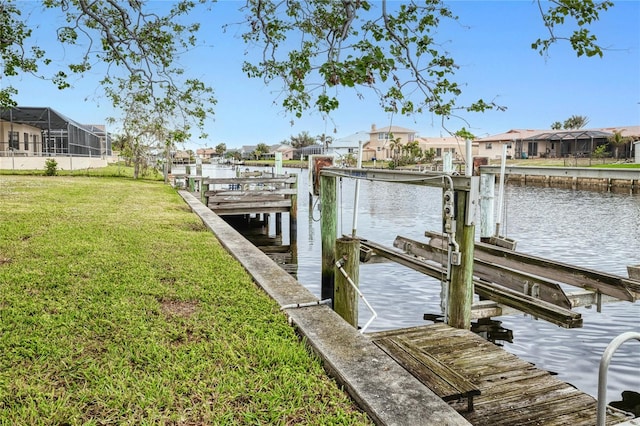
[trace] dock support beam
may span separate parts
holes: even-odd
[[[290,196],[291,202],[289,213],[289,227],[290,243],[291,247],[296,246],[296,253],[297,251],[297,208],[298,204],[297,197],[298,199],[297,193]],[[296,174],[296,181],[291,186],[292,189],[297,189],[298,185],[298,179]]]
[[[475,226],[468,216],[472,210],[467,207],[471,200],[469,191],[455,191],[456,219],[456,238],[459,246],[460,254],[460,260],[459,265],[451,265],[451,279],[449,286],[447,305],[448,319],[448,325],[456,328],[469,330],[471,326],[471,308],[473,301],[474,288],[473,284],[474,242]]]
[[[321,239],[322,252],[321,275],[321,300],[334,299],[335,268],[334,259],[335,244],[337,236],[337,208],[336,177],[331,176],[327,176],[321,174],[320,179]]]
[[[494,215],[495,183],[496,178],[494,174],[484,173],[480,175],[480,212],[481,216],[480,225],[480,238],[482,242],[487,242],[493,234],[495,228]]]
[[[334,309],[343,319],[356,328],[358,327],[358,296],[357,292],[348,281],[347,277],[341,273],[336,272],[335,278],[334,299]],[[359,285],[359,260],[360,244],[358,240],[349,238],[341,238],[336,241],[335,248],[335,259],[340,262],[346,274],[357,288]]]

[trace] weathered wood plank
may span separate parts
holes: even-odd
[[[559,390],[546,395],[544,401],[536,404],[532,401],[535,405],[526,406],[526,400],[521,404],[508,410],[503,410],[503,415],[499,419],[493,418],[492,425],[499,426],[503,425],[508,426],[524,424],[531,421],[535,418],[537,424],[542,424],[547,425],[549,421],[561,414],[573,413],[573,412],[587,408],[589,404],[593,404],[593,398],[587,395],[579,393],[571,393],[567,390]]]
[[[418,379],[422,383],[443,399],[446,401],[462,397],[461,392],[445,380],[440,380],[437,372],[430,365],[426,365],[409,354],[393,339],[385,338],[373,342],[382,349]],[[435,365],[435,362],[430,363]]]
[[[406,369],[410,372],[419,380],[433,391],[445,401],[457,400],[461,398],[468,398],[468,411],[473,411],[473,397],[480,394],[480,390],[465,378],[436,359],[425,352],[417,349],[400,337],[393,338],[385,338],[373,341],[381,348],[400,363]]]
[[[484,283],[480,281],[475,281],[475,292],[481,296],[513,307],[524,312],[526,312],[550,322],[563,327],[572,328],[581,327],[583,322],[581,314],[538,299],[495,284]]]
[[[635,301],[638,295],[631,292],[640,294],[640,282],[613,275],[571,265],[497,247],[476,241],[475,246],[474,257],[481,260],[498,264],[516,270],[565,283],[574,286],[600,292],[627,301]],[[427,231],[425,235],[431,238],[435,246],[439,245],[438,240],[443,238],[441,234]]]
[[[255,197],[271,195],[293,195],[297,194],[297,188],[279,188],[272,190],[255,190],[249,189],[245,191],[241,190],[230,190],[226,189],[222,190],[212,190],[206,191],[206,195],[210,197],[217,196],[232,196],[251,197]]]
[[[215,211],[220,210],[230,209],[234,210],[251,209],[264,209],[265,212],[270,209],[277,208],[289,208],[291,205],[291,200],[287,199],[272,201],[260,201],[255,203],[249,202],[227,203],[209,203],[209,207]]]
[[[565,309],[533,297],[529,296],[492,284],[492,288],[487,284],[474,279],[475,292],[496,301],[513,307],[517,309],[561,326],[570,328],[582,326],[581,314],[573,312],[569,309]],[[443,266],[430,265],[413,256],[398,252],[379,244],[366,240],[361,240],[361,244],[370,248],[378,254],[417,271],[436,278],[442,278],[444,271]]]
[[[452,329],[443,323],[373,333],[369,335],[404,345],[401,351],[412,360],[415,369],[418,353],[427,354],[437,363],[456,373],[474,385],[481,393],[474,397],[474,411],[460,413],[475,426],[524,425],[534,425],[595,424],[595,398],[585,394],[546,371],[535,368],[531,363],[520,359],[514,355],[468,331]],[[608,425],[625,420],[624,416],[608,414]],[[456,409],[461,408],[453,399],[450,403]]]
[[[492,282],[500,285],[532,296],[534,285],[538,286],[536,297],[567,309],[571,309],[571,304],[558,282],[511,269],[495,263],[487,262],[477,258],[474,253],[474,276],[488,282]],[[434,240],[433,244],[424,243],[401,236],[397,236],[393,243],[394,247],[442,264],[446,263],[447,247],[443,239]]]
[[[238,195],[236,196],[215,196],[209,197],[209,204],[215,204],[232,203],[236,204],[245,203],[255,203],[276,201],[280,201],[286,199],[280,195],[272,195],[250,196],[246,196]]]
[[[544,401],[547,394],[560,390],[566,390],[569,386],[552,376],[547,371],[547,374],[533,377],[523,377],[519,380],[513,380],[507,384],[498,382],[496,383],[480,383],[478,386],[486,391],[482,395],[486,397],[477,399],[478,405],[482,404],[483,409],[487,414],[495,410],[500,410],[506,406],[513,407],[517,404],[525,404],[530,405],[538,401]]]
[[[287,185],[291,184],[296,183],[297,179],[296,176],[292,176],[288,177],[257,177],[235,178],[214,178],[216,177],[204,178],[202,181],[203,184],[220,184],[224,185],[231,184],[254,184],[278,184]]]

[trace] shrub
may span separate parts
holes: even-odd
[[[58,170],[57,168],[58,164],[56,160],[54,159],[47,159],[45,163],[45,175],[49,176],[53,176],[57,175]]]

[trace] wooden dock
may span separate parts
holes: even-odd
[[[591,426],[596,424],[597,402],[595,398],[558,379],[550,373],[540,369],[469,331],[452,328],[444,324],[429,325],[367,334],[373,341],[419,380],[441,397],[440,392],[444,392],[451,405],[473,425],[499,426],[504,425],[554,425]],[[461,396],[452,400],[442,388],[442,379],[434,378],[433,360],[447,370],[451,370],[472,384],[480,394],[467,390],[467,397]],[[613,409],[607,415],[607,424],[617,424],[630,420],[624,413]],[[473,410],[469,410],[468,396],[473,398]],[[598,372],[588,372],[597,380]]]
[[[297,175],[276,177],[266,176],[256,176],[232,178],[203,178],[202,183],[202,199],[205,204],[218,215],[231,215],[277,213],[289,213],[297,211]]]

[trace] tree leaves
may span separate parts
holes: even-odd
[[[603,52],[602,47],[597,44],[597,39],[595,35],[591,34],[587,26],[593,23],[599,19],[599,13],[606,10],[614,5],[612,1],[608,0],[600,2],[596,2],[592,0],[556,0],[551,2],[554,6],[545,12],[542,8],[541,1],[537,0],[543,21],[549,32],[549,37],[545,39],[539,38],[530,46],[542,55],[547,54],[551,46],[558,41],[562,40],[569,41],[573,49],[578,57],[584,55],[588,57],[596,56],[603,57]],[[578,27],[569,35],[559,35],[555,32],[558,26],[567,26],[566,19],[571,18]]]

